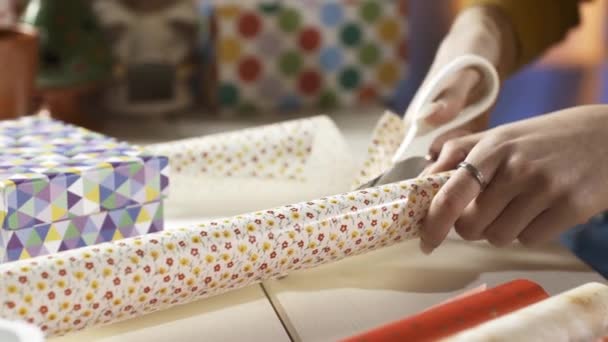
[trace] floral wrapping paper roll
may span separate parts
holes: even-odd
[[[419,223],[429,206],[432,198],[449,177],[448,173],[329,197],[316,200],[204,223],[197,226],[147,235],[4,265],[0,265],[0,302],[3,318],[24,320],[37,325],[49,336],[60,335],[90,326],[115,322],[214,295],[286,274],[292,271],[338,260],[345,257],[381,248],[400,241],[414,238],[418,235]]]
[[[171,183],[171,193],[168,200],[168,213],[172,215],[192,215],[210,217],[235,215],[340,193],[348,191],[356,173],[356,167],[352,153],[344,137],[331,119],[324,115],[309,118],[289,121],[231,132],[152,145],[147,149],[169,157],[172,176]]]

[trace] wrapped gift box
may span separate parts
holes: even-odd
[[[0,262],[17,260],[161,230],[163,226],[163,211],[162,202],[168,191],[168,161],[166,157],[150,154],[142,149],[84,129],[69,125],[40,116],[0,122]]]
[[[308,107],[330,108],[337,106],[357,106],[368,103],[382,103],[391,98],[396,91],[398,82],[404,79],[407,68],[406,55],[407,17],[405,0],[378,1],[374,0],[283,1],[254,1],[234,3],[209,0],[202,1],[214,3],[214,16],[217,27],[215,41],[218,75],[218,100],[221,108],[250,113],[255,110],[272,111],[288,111]]]

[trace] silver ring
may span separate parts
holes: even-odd
[[[483,191],[487,185],[485,178],[481,172],[473,165],[465,161],[462,161],[458,166],[458,168],[463,168],[469,172],[475,179],[479,184],[481,188],[481,191]]]

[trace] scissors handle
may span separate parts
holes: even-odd
[[[427,152],[434,140],[441,135],[470,121],[482,114],[495,102],[500,88],[500,81],[495,67],[484,58],[472,54],[458,57],[438,71],[419,91],[408,108],[404,118],[409,124],[409,129],[402,143],[393,158],[394,163],[414,155]],[[486,92],[480,100],[467,106],[453,119],[434,128],[424,121],[431,113],[422,111],[426,105],[432,103],[443,89],[439,86],[452,75],[470,67],[476,69],[481,73],[481,80],[484,84]],[[424,152],[419,151],[424,148]]]

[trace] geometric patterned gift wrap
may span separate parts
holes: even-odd
[[[25,259],[30,257],[46,255],[68,250],[141,235],[163,230],[163,201],[156,201],[150,203],[101,212],[96,214],[69,219],[49,224],[43,224],[32,227],[15,230],[0,230],[0,263]]]
[[[406,0],[374,0],[274,1],[227,2],[207,0],[214,4],[214,11],[217,24],[216,48],[219,89],[218,100],[222,108],[246,112],[251,110],[282,111],[296,110],[305,107],[316,107],[355,106],[368,103],[381,103],[394,95],[398,82],[404,79],[407,68],[406,52],[407,19]]]
[[[83,219],[87,216],[130,207],[140,207],[145,204],[160,201],[168,194],[168,158],[148,153],[142,149],[90,131],[41,116],[34,116],[0,122],[0,229],[11,231],[36,228],[68,220]],[[20,238],[21,244],[29,243]],[[32,238],[32,244],[36,244],[36,238]]]

